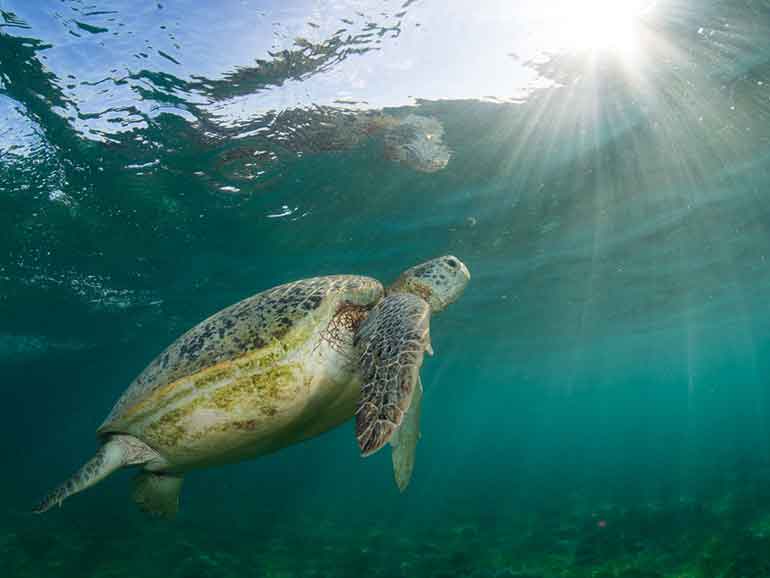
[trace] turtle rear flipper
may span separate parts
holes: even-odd
[[[179,495],[183,479],[181,476],[177,476],[146,471],[140,471],[134,479],[134,485],[132,493],[132,498],[142,511],[155,516],[170,518],[177,514],[179,506]]]
[[[126,466],[143,464],[155,460],[162,459],[155,451],[138,439],[130,435],[113,435],[99,449],[94,457],[85,464],[68,480],[46,496],[33,510],[36,513],[43,513],[56,505],[60,505],[65,499],[94,485],[118,469]]]
[[[429,327],[430,305],[421,298],[409,293],[397,293],[387,297],[374,307],[356,334],[355,343],[360,359],[360,367],[363,377],[361,393],[356,412],[356,435],[362,455],[368,456],[380,449],[401,425],[413,397],[425,351],[429,348]]]

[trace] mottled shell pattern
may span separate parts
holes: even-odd
[[[269,366],[277,355],[283,356],[325,332],[333,329],[331,320],[343,318],[337,314],[346,307],[370,309],[382,298],[384,290],[377,280],[363,276],[341,275],[307,279],[279,286],[248,298],[218,312],[186,332],[147,366],[120,398],[98,431],[100,435],[117,432],[141,433],[163,414],[158,412],[159,405],[179,405],[182,400],[205,398],[208,404],[223,406],[238,385],[237,380],[226,388],[211,389],[209,385],[223,383],[223,376],[236,375],[250,364],[259,363]]]

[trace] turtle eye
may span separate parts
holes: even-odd
[[[454,269],[458,267],[458,262],[453,258],[451,258],[447,260],[448,265]]]

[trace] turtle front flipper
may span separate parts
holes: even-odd
[[[418,381],[412,396],[411,403],[398,430],[391,438],[393,467],[396,484],[401,492],[405,491],[411,479],[415,460],[417,443],[420,437],[419,423],[423,390],[421,381],[418,376]]]
[[[34,509],[34,513],[43,513],[56,505],[60,505],[65,499],[94,485],[121,467],[142,464],[155,460],[162,459],[155,451],[138,439],[129,435],[113,435],[99,449],[94,457],[85,464],[68,480],[46,496]]]
[[[356,412],[356,435],[362,456],[368,456],[380,449],[401,425],[413,397],[425,351],[429,348],[429,329],[430,307],[427,302],[413,294],[399,293],[388,296],[375,306],[357,332],[354,343],[357,349],[363,379],[361,393]]]

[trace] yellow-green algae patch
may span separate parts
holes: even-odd
[[[163,414],[147,426],[146,434],[164,446],[174,447],[184,440],[198,439],[210,430],[222,431],[229,428],[242,429],[245,422],[253,426],[253,418],[274,416],[279,410],[280,402],[298,393],[301,389],[290,386],[303,383],[301,362],[286,362],[287,354],[300,350],[313,334],[309,323],[303,323],[279,339],[274,339],[269,345],[234,360],[218,364],[170,384],[176,387],[183,382],[192,383],[192,387],[184,388],[165,399],[154,394],[141,404],[156,401],[150,412],[161,410],[185,396],[189,399],[181,405]],[[198,409],[210,409],[225,413],[232,418],[232,424],[220,423],[204,431],[192,433],[185,426],[185,421]],[[173,387],[163,386],[164,394],[173,391]],[[136,405],[129,413],[136,413]],[[252,419],[244,420],[244,414]]]
[[[228,364],[215,365],[192,376],[191,375],[193,387],[197,389],[202,389],[223,380],[227,378],[232,374],[233,368],[231,363],[227,363]]]
[[[273,339],[271,343],[259,349],[250,351],[242,356],[232,360],[218,363],[190,375],[184,376],[154,390],[146,397],[127,407],[115,421],[119,423],[131,423],[142,419],[187,395],[195,395],[197,390],[205,390],[218,384],[237,374],[261,372],[280,362],[288,353],[299,350],[312,335],[313,319],[301,323],[279,339]]]
[[[276,403],[281,397],[281,393],[294,379],[299,368],[294,364],[288,365],[279,364],[260,373],[240,377],[225,387],[219,388],[209,397],[205,406],[223,410],[229,412],[240,407],[258,407],[262,409],[268,409]]]
[[[175,445],[184,436],[185,431],[181,424],[185,416],[189,414],[188,410],[189,406],[172,410],[163,415],[156,421],[147,428],[147,432],[153,439],[158,441],[168,447]]]
[[[237,422],[245,415],[254,418],[274,416],[277,412],[281,399],[285,399],[296,391],[287,391],[296,379],[298,366],[294,364],[285,365],[279,364],[258,374],[242,376],[219,388],[209,395],[202,395],[191,398],[189,402],[164,414],[147,427],[146,434],[167,447],[174,447],[184,440],[200,439],[208,430],[192,433],[185,425],[185,421],[197,410],[213,409],[232,417],[232,427],[239,429]],[[228,423],[221,423],[209,428],[218,431],[228,430]]]

